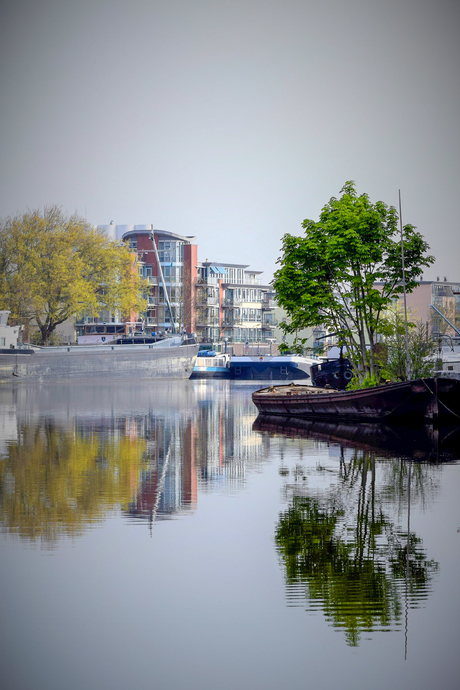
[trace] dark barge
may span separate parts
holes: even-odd
[[[419,424],[460,423],[460,380],[440,377],[435,377],[387,384],[371,388],[349,391],[339,391],[292,384],[288,385],[272,386],[254,392],[251,397],[260,414],[278,415],[339,421],[352,421]]]

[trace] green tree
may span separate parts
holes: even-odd
[[[304,220],[302,225],[305,231],[304,237],[287,234],[283,237],[282,256],[277,260],[281,267],[276,271],[273,283],[279,303],[287,312],[290,321],[282,326],[289,333],[308,327],[321,326],[340,333],[340,342],[347,346],[348,355],[353,359],[362,377],[376,375],[375,342],[382,316],[392,299],[403,292],[401,251],[397,211],[381,201],[372,204],[367,194],[357,195],[354,182],[350,181],[343,186],[340,199],[332,197],[322,210],[318,221]],[[404,225],[403,233],[407,292],[413,291],[424,267],[431,265],[435,258],[427,255],[428,245],[412,225]]]
[[[118,309],[126,315],[145,309],[145,301],[142,297],[143,282],[138,274],[133,256],[125,245],[111,241],[103,232],[97,230],[78,215],[66,216],[58,206],[46,208],[43,213],[34,211],[0,220],[0,307],[11,310],[11,317],[22,323],[36,322],[40,330],[42,343],[47,343],[57,326],[77,313],[92,310],[97,317],[100,309]]]

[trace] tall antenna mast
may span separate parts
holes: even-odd
[[[166,304],[167,304],[170,316],[172,333],[174,334],[176,333],[175,324],[175,320],[171,305],[167,288],[161,264],[160,262],[158,250],[156,244],[153,227],[153,223],[151,226],[151,238],[156,259],[160,277],[163,286],[165,297]]]
[[[407,310],[406,285],[405,270],[404,254],[403,231],[402,217],[401,200],[401,192],[399,188],[399,214],[400,224],[401,246],[402,275],[403,288],[404,306],[405,332],[406,360],[406,367],[407,379],[410,380],[411,376],[410,368],[409,347],[408,331]]]

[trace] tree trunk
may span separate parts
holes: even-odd
[[[50,337],[54,331],[56,326],[51,323],[46,323],[43,325],[39,325],[40,330],[41,334],[41,344],[45,346],[48,346],[50,341]]]

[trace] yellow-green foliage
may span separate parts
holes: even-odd
[[[126,509],[137,493],[140,473],[145,458],[146,444],[145,439],[132,439],[128,437],[103,439],[95,434],[88,439],[71,429],[59,428],[49,423],[33,425],[24,425],[20,430],[20,441],[10,445],[6,457],[0,459],[0,519],[5,530],[30,539],[39,538],[47,542],[54,542],[61,534],[78,535],[91,523],[101,521],[109,510],[120,507]]]
[[[93,310],[96,316],[100,309],[118,309],[127,316],[146,307],[141,295],[144,285],[134,265],[134,258],[125,245],[113,242],[102,232],[98,231],[77,214],[67,217],[58,206],[45,209],[43,213],[35,211],[3,219],[0,224],[0,308],[10,309],[12,319],[26,323],[34,320],[40,329],[43,342],[48,341],[56,326],[79,312]]]

